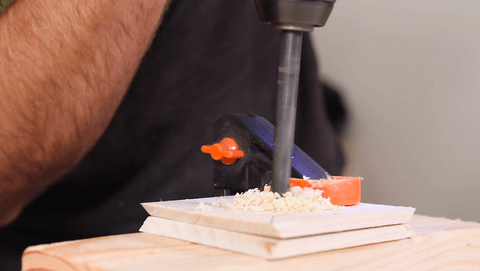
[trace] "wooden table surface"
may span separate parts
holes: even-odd
[[[408,224],[418,233],[415,237],[402,240],[318,253],[272,261],[215,248],[146,233],[134,233],[28,247],[25,251],[22,260],[22,270],[51,270],[60,271],[80,270],[84,271],[97,270],[235,270],[370,270],[480,270],[480,223],[414,215]]]

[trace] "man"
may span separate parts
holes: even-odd
[[[19,0],[10,4],[0,17],[0,194],[0,250],[0,269],[18,269],[21,252],[30,245],[137,231],[146,216],[139,202],[211,196],[224,193],[213,188],[211,159],[200,151],[200,145],[211,143],[213,122],[222,115],[230,113],[253,113],[264,117],[273,123],[280,32],[260,23],[253,1],[180,1],[150,0],[42,1]],[[306,36],[303,49],[297,118],[296,143],[329,172],[339,174],[343,165],[343,156],[339,146],[339,134],[345,112],[335,93],[321,85],[317,78],[316,62],[310,39]]]

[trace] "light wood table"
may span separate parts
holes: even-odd
[[[415,237],[402,240],[318,253],[272,261],[215,248],[146,233],[134,233],[28,247],[25,251],[22,260],[22,270],[50,270],[61,271],[80,270],[84,271],[97,270],[254,270],[370,270],[480,270],[480,224],[476,223],[414,215],[408,224],[417,232]]]

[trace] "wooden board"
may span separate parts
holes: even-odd
[[[324,251],[382,242],[402,239],[414,236],[415,232],[407,225],[403,224],[331,233],[285,239],[279,239],[229,231],[176,221],[159,218],[150,216],[144,223],[140,231],[174,238],[251,255],[268,259],[277,259]]]
[[[107,271],[140,270],[144,271],[163,270],[188,270],[211,271],[260,270],[273,271],[296,270],[321,270],[328,271],[337,270],[376,271],[383,270],[389,271],[402,270],[480,270],[480,224],[476,223],[414,215],[408,224],[418,233],[414,237],[400,240],[312,254],[279,260],[271,261],[260,258],[147,233],[126,234],[28,247],[22,257],[22,270],[83,271]]]
[[[299,213],[291,214],[267,212],[236,211],[221,207],[211,206],[211,210],[196,210],[197,206],[201,202],[209,204],[219,199],[219,197],[206,198],[172,201],[144,203],[142,205],[151,216],[202,226],[234,232],[244,233],[267,237],[283,239],[359,229],[408,223],[416,208],[361,203],[357,206],[346,207],[341,215],[333,211],[322,213]],[[233,196],[223,198],[227,200],[232,200]]]

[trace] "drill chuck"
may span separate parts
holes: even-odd
[[[325,25],[333,8],[334,4],[336,0],[255,0],[260,19],[261,21],[270,23],[275,27],[284,30],[312,31],[314,27],[321,27]]]

